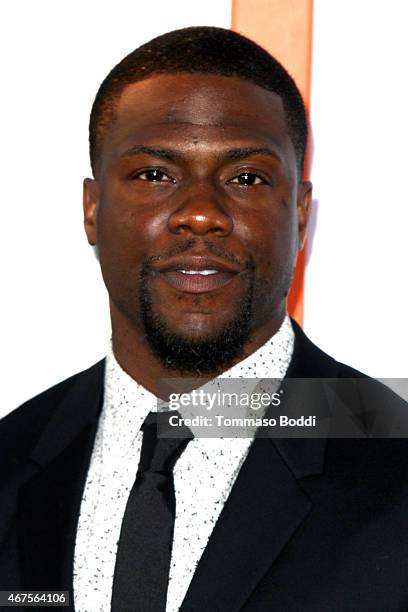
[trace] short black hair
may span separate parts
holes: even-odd
[[[119,98],[126,86],[157,74],[192,73],[212,74],[242,78],[276,94],[281,97],[286,116],[288,131],[293,143],[297,158],[299,171],[302,172],[307,140],[307,121],[305,107],[300,93],[293,79],[279,62],[260,46],[243,36],[230,30],[213,27],[200,26],[180,29],[158,36],[130,53],[114,67],[101,84],[94,101],[90,117],[89,136],[91,168],[96,177],[98,161],[101,155],[106,130],[115,120]]]

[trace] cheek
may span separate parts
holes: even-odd
[[[98,245],[100,253],[105,253],[105,260],[111,260],[118,266],[123,268],[124,265],[133,267],[149,251],[149,245],[153,243],[156,235],[160,232],[161,220],[156,216],[150,215],[134,206],[125,204],[121,201],[110,200],[101,203],[98,217],[97,232]]]
[[[297,253],[297,228],[296,211],[289,210],[283,207],[281,215],[271,215],[258,229],[254,235],[256,239],[252,244],[252,251],[255,255],[256,272],[255,277],[254,305],[257,319],[259,323],[268,320],[273,312],[282,307],[285,301],[290,286]]]
[[[115,301],[122,301],[127,294],[131,300],[138,283],[139,273],[139,263],[145,252],[146,248],[145,240],[146,234],[140,227],[133,211],[124,209],[111,203],[104,202],[100,206],[97,227],[97,240],[100,264],[103,277],[109,293]]]
[[[261,276],[274,278],[285,271],[287,267],[291,268],[297,252],[297,217],[295,208],[282,203],[280,206],[276,205],[271,209],[270,214],[252,218],[252,222],[247,225],[245,234],[243,238],[254,255],[256,264]]]

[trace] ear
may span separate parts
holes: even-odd
[[[302,250],[305,240],[307,226],[311,210],[312,198],[312,183],[309,181],[303,181],[299,183],[297,203],[298,217],[298,251]]]
[[[88,241],[90,245],[95,246],[97,243],[97,219],[99,188],[98,181],[89,178],[85,178],[83,184],[83,200],[84,222],[84,226]]]

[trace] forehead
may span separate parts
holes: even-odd
[[[177,141],[187,146],[194,144],[196,150],[198,145],[219,147],[237,144],[241,146],[259,144],[275,147],[283,157],[288,158],[289,165],[297,163],[292,143],[287,130],[286,118],[281,97],[250,82],[236,77],[202,74],[162,74],[127,86],[122,93],[117,106],[116,120],[108,130],[105,139],[104,154],[111,155],[119,154],[128,147],[138,144],[157,144],[157,140],[164,141]]]

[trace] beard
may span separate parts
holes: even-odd
[[[253,318],[254,280],[255,276],[253,262],[248,262],[247,267],[249,283],[246,292],[237,305],[235,312],[223,328],[214,333],[198,339],[192,339],[171,330],[155,308],[150,287],[151,272],[149,263],[145,262],[141,269],[139,298],[141,315],[147,339],[153,352],[166,369],[186,373],[197,376],[212,374],[223,371],[232,365],[234,361],[242,355],[245,344],[249,341]]]

